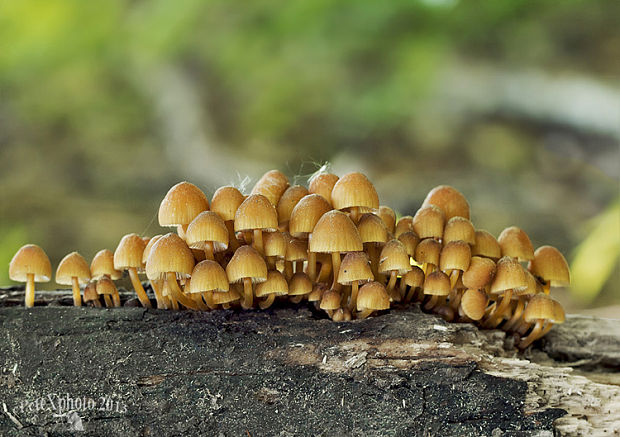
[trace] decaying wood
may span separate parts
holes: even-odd
[[[366,320],[335,324],[306,306],[278,306],[266,311],[219,311],[208,313],[162,311],[131,307],[108,309],[61,307],[62,298],[53,305],[33,307],[7,306],[0,308],[0,436],[63,435],[82,429],[86,435],[317,435],[473,435],[612,435],[620,433],[620,325],[617,321],[572,316],[523,354],[514,349],[514,339],[499,331],[482,331],[470,324],[449,324],[416,308],[397,309]],[[63,396],[65,401],[92,398],[97,408],[54,409]],[[41,409],[32,405],[37,399],[48,399]],[[4,306],[11,301],[5,291]]]

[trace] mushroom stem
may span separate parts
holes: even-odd
[[[72,277],[72,287],[74,306],[82,306],[80,290],[78,279],[77,277]]]
[[[252,244],[255,249],[262,255],[264,254],[263,241],[262,230],[260,229],[254,229],[253,232],[253,242]]]
[[[209,309],[205,302],[203,301],[202,296],[200,293],[193,293],[189,295],[191,296],[191,298],[196,304],[197,305],[199,310],[201,310],[205,311]]]
[[[298,273],[303,272],[303,261],[299,260],[295,262],[295,273]]]
[[[128,270],[131,281],[138,298],[142,305],[147,308],[152,308],[151,303],[146,293],[138,276],[136,268],[132,267],[128,269]]]
[[[500,304],[496,306],[495,310],[490,314],[487,321],[484,326],[491,329],[495,328],[500,324],[503,319],[504,313],[509,307],[510,305],[513,292],[511,289],[505,291],[502,297]]]
[[[110,308],[114,306],[114,305],[110,296],[111,295],[105,294],[103,296],[106,307]]]
[[[239,243],[236,237],[236,235],[234,229],[234,222],[233,220],[229,220],[225,222],[225,223],[229,236],[229,247],[233,252],[239,247]]]
[[[519,343],[518,347],[521,349],[525,349],[533,342],[540,337],[541,332],[545,321],[544,319],[538,319],[534,327],[528,336],[522,339]]]
[[[167,299],[162,293],[162,285],[160,280],[154,280],[152,281],[151,282],[151,286],[155,295],[157,303],[157,308],[160,309],[168,309],[168,306]]]
[[[248,278],[243,278],[244,292],[244,298],[243,302],[244,306],[245,309],[249,309],[253,307],[253,295],[252,282],[251,278],[247,277]]]
[[[198,305],[191,299],[185,296],[179,287],[176,278],[176,274],[173,272],[166,272],[166,280],[171,299],[176,300],[184,306],[189,309],[198,310]]]
[[[417,293],[416,292],[416,287],[410,287],[410,288],[406,295],[405,302],[409,302],[414,301],[415,298]],[[404,284],[404,281],[403,282]]]
[[[213,296],[213,292],[211,291],[207,292],[202,293],[202,296],[207,304],[207,305],[211,310],[216,309],[217,305],[214,302]]]
[[[460,276],[461,272],[460,270],[455,269],[451,271],[449,276],[450,282],[450,286],[451,290],[454,289],[457,283]]]
[[[354,311],[356,307],[357,303],[357,299],[359,288],[359,286],[358,281],[352,281],[351,286],[351,296],[348,307],[350,311]]]
[[[333,283],[331,288],[335,290],[339,289],[338,288],[338,281],[337,283],[339,269],[340,269],[341,260],[340,256],[340,252],[332,252],[332,256],[333,276]]]
[[[510,331],[513,327],[515,327],[519,320],[523,312],[524,308],[524,301],[523,299],[519,299],[516,307],[511,318],[502,328],[502,329],[506,331]]]
[[[213,242],[207,240],[204,244],[204,251],[206,259],[206,260],[210,260],[213,261],[214,259],[214,251]]]
[[[115,286],[114,294],[113,292],[112,296],[111,294],[114,307],[121,307],[121,303],[120,296]]]
[[[394,287],[396,283],[398,271],[396,270],[391,270],[390,273],[390,278],[388,283],[386,287],[386,289],[388,292],[389,293]]]
[[[548,295],[550,294],[550,281],[546,281],[543,285],[543,292]]]
[[[332,267],[331,263],[327,262],[323,262],[319,271],[317,278],[315,282],[326,282],[331,274],[332,268]]]
[[[368,250],[368,254],[370,262],[370,266],[374,277],[377,278],[378,276],[378,272],[379,256],[377,244],[373,242],[369,243],[366,243]]]
[[[284,275],[288,281],[289,280],[292,278],[293,274],[293,262],[291,261],[285,261],[284,274]]]
[[[308,252],[308,259],[307,272],[309,277],[312,282],[314,282],[316,277],[316,253],[314,252]]]
[[[100,301],[98,297],[97,299],[92,300],[93,303],[95,307],[101,308],[102,306]]]
[[[461,300],[462,296],[462,290],[452,289],[451,292],[449,300],[450,306],[455,312],[457,311],[460,305]]]
[[[301,302],[304,296],[305,295],[297,295],[290,297],[290,299],[289,299],[291,303],[297,304]]]
[[[365,309],[367,310],[364,310],[357,312],[356,317],[358,319],[364,319],[370,316],[373,312],[373,310],[369,309]]]
[[[425,309],[429,311],[433,309],[436,305],[438,301],[439,296],[437,295],[432,295],[431,297],[424,306],[424,310]]]
[[[25,307],[29,308],[34,306],[35,294],[35,278],[33,273],[28,273],[27,276],[26,286],[25,293]]]
[[[265,309],[269,308],[272,305],[275,300],[275,294],[269,294],[265,299],[260,301],[259,303],[259,307],[264,310]]]

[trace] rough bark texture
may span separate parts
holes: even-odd
[[[610,435],[620,432],[620,330],[618,321],[572,317],[522,355],[513,348],[513,339],[500,331],[482,331],[470,324],[449,324],[434,316],[422,313],[418,308],[398,309],[367,320],[333,324],[308,307],[277,306],[267,311],[172,312],[130,307],[110,310],[49,305],[28,309],[11,305],[11,293],[4,293],[0,307],[0,436],[45,435],[70,435],[83,429],[83,434],[100,436],[141,435],[365,435],[520,436],[597,434]],[[93,400],[90,407],[75,405],[76,398]]]

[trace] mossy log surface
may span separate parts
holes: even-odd
[[[398,309],[365,320],[341,323],[325,320],[309,306],[277,306],[266,311],[172,312],[127,306],[117,309],[77,308],[59,305],[67,300],[38,300],[48,305],[28,309],[10,304],[19,300],[19,292],[0,291],[0,436],[71,435],[123,436],[130,435],[297,436],[301,435],[470,436],[614,435],[620,432],[620,321],[571,316],[523,354],[515,350],[513,338],[498,330],[483,331],[470,324],[449,324],[416,308]]]

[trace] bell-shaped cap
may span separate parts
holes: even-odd
[[[230,283],[240,282],[245,278],[250,278],[253,283],[259,283],[265,281],[267,278],[267,267],[264,260],[258,251],[251,246],[246,245],[238,247],[226,268],[226,272]]]
[[[563,255],[553,246],[541,246],[535,251],[533,260],[529,264],[528,268],[534,275],[546,281],[550,281],[550,285],[554,287],[561,287],[568,286],[571,280],[569,267]]]
[[[363,243],[356,227],[346,213],[335,210],[325,213],[317,223],[309,239],[309,251],[314,252],[329,253],[363,251]]]
[[[185,242],[177,234],[169,233],[158,239],[153,245],[148,256],[146,264],[146,272],[148,279],[153,280],[161,279],[168,273],[175,273],[178,278],[185,278],[190,276],[193,270],[195,263],[194,257],[192,252]]]
[[[384,285],[375,281],[364,284],[359,290],[357,300],[357,311],[370,310],[387,310],[390,306],[390,299],[388,294]]]
[[[423,288],[424,290],[424,294],[429,295],[447,296],[450,292],[451,287],[449,278],[443,271],[437,270],[426,276]]]
[[[431,238],[438,239],[442,238],[443,234],[445,219],[443,211],[439,208],[433,205],[427,205],[417,211],[413,219],[413,229],[421,239]]]
[[[374,279],[373,273],[372,273],[367,255],[363,252],[351,252],[346,255],[342,261],[338,275],[338,281],[340,284],[349,285],[355,281],[369,281]]]
[[[417,266],[412,266],[412,270],[408,272],[401,278],[405,283],[408,286],[416,288],[419,287],[423,287],[424,282],[425,278],[424,272]]]
[[[393,234],[395,230],[396,222],[396,215],[393,209],[388,206],[381,205],[376,213],[383,221],[389,233]]]
[[[64,285],[72,285],[72,278],[76,277],[79,284],[85,284],[89,282],[91,278],[91,274],[89,266],[85,259],[77,252],[72,252],[64,257],[60,262],[57,268],[55,281],[59,284]]]
[[[275,270],[269,270],[268,272],[266,281],[263,282],[257,285],[255,292],[256,297],[263,297],[271,294],[280,295],[287,295],[289,292],[289,286],[286,280],[283,275],[279,271]]]
[[[365,213],[360,218],[357,225],[359,233],[363,243],[386,243],[389,239],[389,235],[387,227],[381,218],[375,214]]]
[[[456,241],[452,241],[446,244],[442,249],[440,255],[440,261],[439,266],[442,271],[457,270],[464,271],[469,268],[471,259],[471,250],[469,245],[463,241],[458,240]]]
[[[235,215],[234,226],[235,231],[253,230],[258,229],[268,231],[276,231],[278,226],[277,212],[273,204],[264,196],[260,194],[254,194],[247,197],[237,210]]]
[[[296,272],[291,278],[289,282],[289,295],[293,296],[304,295],[308,294],[312,292],[313,286],[312,282],[307,274],[302,272]]]
[[[469,267],[462,275],[462,281],[465,287],[472,289],[482,289],[491,283],[495,275],[496,270],[496,266],[494,261],[488,258],[473,256],[471,260]]]
[[[497,240],[501,248],[502,256],[509,256],[515,258],[520,262],[532,260],[534,257],[534,250],[529,237],[523,230],[515,226],[511,226],[503,230]]]
[[[442,247],[440,243],[436,240],[428,238],[421,241],[417,246],[415,251],[415,255],[414,259],[420,264],[425,263],[437,266],[439,265],[440,255]]]
[[[144,252],[147,244],[144,239],[133,232],[122,237],[114,253],[113,262],[114,260],[114,268],[122,271],[130,268],[134,268],[138,270],[142,270],[144,266],[143,259]]]
[[[398,240],[393,239],[386,243],[386,244],[383,248],[380,255],[379,270],[380,273],[388,273],[394,271],[401,275],[411,270],[410,258],[403,244]]]
[[[228,278],[225,271],[216,261],[206,260],[196,264],[192,272],[189,287],[186,287],[186,291],[190,293],[200,293],[209,291],[220,292],[225,292],[229,291],[229,285]]]
[[[523,314],[524,321],[531,323],[540,319],[551,320],[554,316],[554,312],[555,311],[553,300],[547,294],[537,294],[530,299]]]
[[[335,310],[341,307],[341,296],[339,292],[335,290],[328,290],[323,293],[320,302],[320,308],[324,310]]]
[[[99,295],[112,295],[118,292],[117,288],[112,280],[106,277],[104,277],[96,281],[96,293]]]
[[[212,211],[202,211],[189,225],[186,232],[185,239],[190,248],[195,249],[204,250],[206,242],[212,242],[214,253],[225,251],[228,247],[229,237],[228,230],[224,221],[219,215]]]
[[[236,188],[231,186],[224,186],[215,191],[211,203],[211,211],[216,213],[225,221],[234,221],[236,211],[241,204],[245,200],[245,196]]]
[[[168,226],[187,225],[201,212],[209,209],[209,203],[207,198],[203,192],[196,186],[188,182],[181,182],[171,187],[159,206],[158,218],[160,226]]]
[[[33,244],[29,244],[20,248],[13,257],[9,265],[9,278],[14,281],[19,282],[26,282],[29,274],[34,275],[35,282],[49,282],[52,275],[52,270],[50,261],[47,255],[41,247]]]
[[[410,257],[414,257],[416,248],[420,241],[420,240],[416,233],[412,231],[408,231],[403,233],[402,233],[397,237],[400,242],[404,245],[406,251]]]
[[[312,194],[316,194],[320,195],[332,206],[332,199],[331,194],[334,186],[339,179],[337,175],[329,173],[323,172],[319,172],[314,175],[309,181],[308,191]]]
[[[122,276],[122,271],[115,269],[114,260],[114,254],[110,250],[104,249],[96,254],[91,262],[90,270],[92,279],[99,279],[106,275],[110,277],[113,280],[119,280]]]
[[[309,194],[300,200],[291,213],[289,224],[289,231],[291,235],[297,238],[307,238],[323,215],[332,210],[331,205],[321,196],[317,194]]]
[[[308,190],[304,187],[299,185],[295,185],[290,187],[284,192],[277,205],[278,220],[280,227],[289,221],[294,208],[304,196],[309,194]]]
[[[259,194],[265,196],[274,207],[278,204],[280,198],[289,186],[288,177],[278,170],[270,170],[263,175],[256,183],[251,192],[252,195]]]
[[[334,208],[340,210],[351,208],[376,209],[379,207],[379,199],[375,188],[364,174],[357,172],[352,172],[341,177],[336,183],[333,188],[331,195]]]
[[[413,221],[413,217],[408,215],[406,216],[402,216],[398,221],[395,228],[394,233],[395,238],[397,238],[403,233],[411,231],[414,232]]]
[[[281,232],[277,231],[273,232],[266,233],[263,237],[264,252],[267,257],[272,257],[284,258],[286,254],[287,247],[289,239],[287,235]]]
[[[446,244],[452,241],[463,241],[471,246],[475,245],[476,239],[474,227],[470,220],[456,215],[448,220],[444,228],[443,239],[443,243]]]
[[[458,216],[468,219],[470,218],[470,206],[463,194],[453,187],[446,185],[441,185],[432,189],[427,195],[423,203],[423,206],[430,205],[434,205],[440,208],[444,212],[446,220],[448,220],[453,217]]]
[[[485,230],[476,230],[475,235],[475,243],[472,249],[472,255],[484,257],[489,258],[495,261],[497,261],[502,257],[500,245],[493,235]]]
[[[480,320],[484,316],[488,301],[487,295],[484,291],[477,289],[467,289],[462,296],[460,306],[464,314],[470,319],[475,321]]]
[[[505,256],[500,259],[497,264],[495,277],[491,285],[490,292],[493,294],[500,294],[511,289],[522,289],[527,287],[527,278],[523,268],[516,259],[509,256]]]
[[[299,261],[303,261],[307,260],[308,256],[308,245],[306,241],[294,238],[290,238],[287,245],[285,257],[285,260],[291,262]]]

